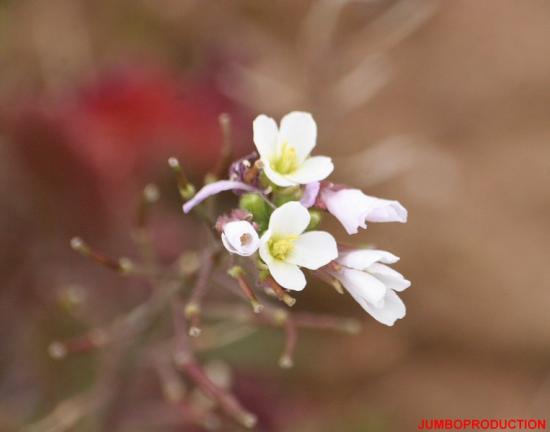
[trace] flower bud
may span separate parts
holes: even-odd
[[[327,210],[339,220],[346,230],[348,234],[356,234],[359,228],[367,228],[366,222],[398,222],[405,223],[407,220],[407,211],[398,201],[382,199],[366,195],[358,189],[354,189],[339,185],[328,184],[322,185],[316,204],[319,208],[323,208]]]
[[[319,210],[311,209],[309,210],[310,218],[310,222],[307,228],[307,230],[314,230],[319,227],[320,224],[322,220],[322,214]]]
[[[241,196],[239,203],[240,208],[246,210],[253,215],[253,219],[258,225],[261,231],[266,229],[269,221],[270,209],[268,205],[261,196],[255,193],[247,193]]]
[[[260,244],[259,236],[253,226],[248,221],[234,221],[225,224],[221,236],[222,241],[225,247],[230,253],[234,253],[243,256],[249,256],[255,253]]]

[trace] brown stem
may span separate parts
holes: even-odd
[[[358,333],[361,329],[360,323],[357,320],[326,315],[321,315],[304,312],[299,312],[292,315],[296,325],[301,328],[306,328],[318,330],[331,330],[342,331],[353,334]]]
[[[297,332],[296,327],[292,319],[288,318],[284,325],[286,335],[285,346],[283,353],[279,360],[279,365],[283,368],[289,368],[293,366],[293,360],[297,342]]]
[[[123,273],[127,272],[132,268],[132,264],[129,260],[125,258],[117,260],[107,256],[93,249],[79,237],[73,237],[70,242],[72,248],[84,256],[90,258],[101,265],[115,271]]]
[[[265,278],[265,282],[279,300],[285,303],[287,306],[291,307],[296,303],[296,299],[288,294],[272,277]]]
[[[244,269],[239,266],[234,266],[228,270],[228,274],[237,281],[241,292],[250,303],[251,306],[254,313],[259,313],[263,310],[264,306],[259,302],[253,290],[248,281],[244,277],[245,273]]]
[[[194,286],[188,301],[184,308],[185,316],[189,321],[191,325],[189,329],[189,334],[192,336],[198,336],[200,333],[201,304],[209,286],[209,279],[213,265],[213,254],[209,251],[205,251],[203,254],[203,260]]]
[[[223,177],[225,171],[228,167],[232,156],[232,131],[231,120],[230,116],[226,113],[222,113],[219,117],[219,123],[222,134],[222,144],[219,157],[215,167],[212,171],[212,176],[215,178],[219,178]]]
[[[199,363],[195,359],[187,338],[186,321],[181,312],[181,308],[176,305],[173,309],[176,342],[174,350],[174,358],[176,366],[182,370],[204,393],[215,401],[225,413],[247,428],[253,428],[257,420],[253,414],[244,409],[235,397],[214,383],[203,370]]]

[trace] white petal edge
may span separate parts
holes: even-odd
[[[337,258],[338,254],[337,245],[336,241],[332,235],[327,232],[321,231],[312,231],[302,234],[294,243],[294,249],[286,261],[312,270],[316,270]]]
[[[375,249],[359,249],[348,252],[341,253],[337,262],[344,266],[360,270],[365,270],[373,264],[379,262],[386,264],[392,264],[398,262],[400,258],[389,252]]]
[[[257,116],[253,122],[253,140],[259,154],[262,159],[270,160],[273,155],[275,154],[276,150],[278,135],[278,129],[275,120],[263,114]]]
[[[368,203],[369,209],[365,215],[365,219],[370,222],[395,222],[406,223],[408,218],[408,211],[397,201],[378,198],[365,195],[365,199]]]
[[[307,209],[297,201],[291,201],[274,210],[270,218],[269,225],[269,229],[273,234],[282,235],[299,235],[306,229],[310,221],[310,215]]]
[[[286,187],[290,186],[294,186],[298,184],[298,183],[292,180],[286,176],[279,173],[273,170],[270,165],[270,160],[266,159],[262,159],[263,165],[263,169],[265,173],[269,180],[278,186]]]
[[[315,146],[317,137],[317,125],[310,113],[298,111],[293,111],[284,116],[281,120],[278,140],[278,146],[286,142],[295,149],[299,162],[304,161],[309,155]]]
[[[352,269],[347,269],[333,274],[339,280],[352,296],[357,301],[362,305],[367,302],[373,304],[380,304],[385,298],[387,291],[385,285],[373,276],[365,272]]]
[[[411,286],[411,282],[403,277],[403,275],[395,270],[383,264],[378,263],[374,263],[368,268],[368,272],[370,273],[387,286],[387,288],[400,292],[403,291]]]
[[[237,251],[231,244],[228,240],[226,235],[223,232],[221,235],[221,239],[224,246],[229,252],[233,254],[237,253]]]
[[[397,320],[405,317],[406,313],[406,306],[396,293],[392,290],[388,290],[385,300],[383,308],[377,308],[368,303],[363,303],[359,302],[366,312],[368,313],[379,322],[388,326],[393,326]]]
[[[334,166],[330,157],[324,156],[316,156],[305,159],[297,170],[287,175],[286,178],[299,184],[307,184],[309,183],[323,180],[329,176],[334,170]]]
[[[277,283],[287,290],[300,291],[304,289],[306,285],[305,275],[299,267],[293,264],[277,260],[273,260],[268,266],[270,272]]]

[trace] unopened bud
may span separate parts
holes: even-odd
[[[130,272],[134,269],[134,265],[132,261],[128,258],[124,257],[119,258],[119,263],[120,271],[124,273],[128,273]]]
[[[293,367],[294,364],[292,359],[288,354],[284,354],[279,360],[279,366],[284,369],[288,369]]]
[[[143,196],[145,200],[149,203],[153,203],[159,200],[160,194],[159,190],[156,185],[152,184],[147,184],[143,191]]]
[[[196,326],[191,326],[189,329],[189,335],[192,337],[199,337],[201,333],[201,328],[200,328]]]
[[[244,269],[240,266],[233,266],[227,271],[228,275],[235,279],[238,279],[244,275],[245,273]]]
[[[253,312],[257,314],[262,312],[264,308],[264,306],[257,301],[255,300],[251,300],[251,304],[253,311]]]
[[[296,299],[288,294],[289,293],[284,293],[283,296],[283,301],[287,306],[291,307],[296,303]]]
[[[60,342],[56,341],[50,344],[48,348],[48,352],[51,358],[58,360],[64,358],[67,354],[67,350],[64,344]]]
[[[186,305],[184,310],[184,314],[187,319],[189,319],[199,314],[200,312],[200,306],[196,303],[190,303]]]
[[[309,211],[310,217],[310,222],[307,228],[307,230],[313,230],[317,228],[321,223],[323,215],[322,214],[319,210],[314,209],[310,209]]]
[[[281,309],[276,309],[273,315],[273,318],[277,325],[281,325],[285,323],[288,318],[288,314],[285,310]]]
[[[246,428],[251,429],[257,424],[257,417],[254,415],[250,413],[244,413],[241,419],[241,422]]]
[[[168,162],[169,166],[173,169],[178,169],[180,166],[179,161],[174,157],[170,157],[168,160]]]
[[[266,229],[269,221],[270,211],[271,210],[269,206],[259,194],[255,193],[246,193],[241,196],[239,202],[239,207],[247,211],[253,215],[253,218],[260,228],[261,231]]]
[[[82,252],[86,250],[86,246],[82,239],[79,237],[73,237],[70,242],[70,245],[73,250],[80,252]]]
[[[168,164],[173,171],[176,176],[177,183],[179,192],[182,198],[186,200],[190,199],[195,193],[195,189],[193,185],[189,181],[186,176],[178,160],[174,157],[170,157],[168,160]]]

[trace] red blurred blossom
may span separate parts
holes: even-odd
[[[191,176],[201,176],[216,163],[222,142],[218,119],[219,113],[228,112],[234,120],[235,143],[241,142],[239,125],[243,124],[238,108],[220,93],[207,73],[199,80],[175,76],[165,71],[143,67],[125,67],[108,72],[78,88],[56,98],[39,98],[7,114],[8,131],[31,174],[54,195],[72,196],[86,194],[86,202],[91,207],[97,205],[118,206],[137,192],[145,182],[159,179],[159,168],[165,169],[168,156],[177,156]]]

